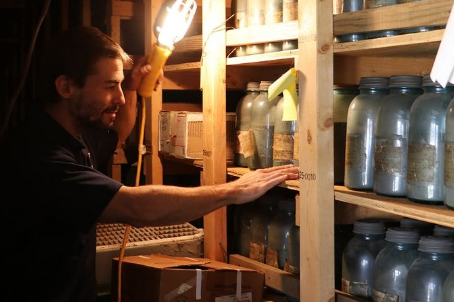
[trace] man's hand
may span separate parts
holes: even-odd
[[[126,75],[122,86],[124,90],[136,91],[140,86],[142,82],[144,77],[150,72],[151,68],[147,61],[147,56],[139,58],[134,64],[130,72]],[[156,91],[158,86],[162,83],[164,76],[163,70],[161,70],[160,76],[153,91]]]

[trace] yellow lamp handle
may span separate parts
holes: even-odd
[[[152,48],[151,53],[148,58],[148,62],[151,66],[151,70],[144,78],[141,85],[138,90],[138,93],[143,97],[151,97],[154,89],[156,85],[158,79],[161,73],[161,71],[172,51],[170,49],[161,47],[155,43]]]

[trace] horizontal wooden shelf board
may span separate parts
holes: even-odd
[[[334,43],[333,50],[335,55],[362,56],[390,56],[397,57],[401,56],[408,57],[420,57],[435,56],[437,52],[444,33],[444,29],[439,29],[437,30],[408,34],[372,39],[363,40],[354,42]]]
[[[415,203],[410,201],[406,198],[397,198],[382,196],[380,196],[372,192],[366,192],[350,190],[342,186],[335,186],[335,199],[344,202],[388,213],[402,216],[424,221],[449,227],[454,228],[454,211],[447,208],[442,205],[438,206],[432,205],[427,205]]]
[[[177,64],[167,65],[163,67],[164,72],[173,72],[190,71],[199,72],[201,67],[201,62],[189,62],[187,63],[183,63]]]
[[[230,175],[236,177],[240,177],[245,174],[250,172],[252,171],[248,168],[238,167],[228,167],[227,170],[228,175]],[[289,180],[287,181],[283,182],[278,186],[294,190],[299,191],[299,180]]]
[[[293,65],[295,60],[298,55],[298,50],[287,50],[289,51],[284,51],[269,53],[258,54],[238,57],[233,57],[227,58],[227,65],[231,66],[232,65],[252,65],[259,66],[286,65],[284,64]]]
[[[333,31],[335,36],[356,33],[360,30],[362,32],[368,32],[380,30],[396,29],[400,29],[424,26],[433,26],[446,25],[452,6],[452,0],[430,0],[428,1],[418,1],[407,3],[381,7],[372,9],[365,9],[353,12],[338,14],[333,16]]]
[[[300,295],[299,290],[299,276],[290,273],[260,262],[251,259],[237,254],[233,254],[229,256],[229,263],[243,267],[245,267],[259,271],[265,273],[265,285],[269,287],[277,290],[289,296],[299,298]]]
[[[234,29],[226,31],[226,46],[234,46],[261,43],[298,39],[298,21],[297,20],[293,21],[252,27],[243,28],[239,29]]]

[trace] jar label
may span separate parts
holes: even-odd
[[[408,145],[408,164],[407,177],[408,181],[423,182],[434,182],[435,166],[435,162],[436,150],[435,146],[431,145]]]
[[[378,291],[374,289],[372,289],[372,300],[375,302],[399,302],[399,295],[386,293]]]
[[[364,297],[368,297],[368,284],[364,282],[359,282],[347,280],[342,278],[342,291],[356,296]]]
[[[265,258],[266,246],[262,244],[252,242],[250,243],[249,254],[249,258],[257,261],[263,263],[265,263]]]
[[[278,160],[292,160],[293,158],[294,140],[294,136],[290,134],[280,133],[274,133],[273,154],[273,159]]]
[[[269,248],[267,248],[266,259],[266,264],[274,267],[279,268],[278,261],[278,253],[276,250]]]
[[[265,24],[268,24],[281,23],[283,19],[283,11],[281,10],[272,10],[274,11],[267,12],[265,16]]]
[[[239,144],[239,152],[237,153],[243,154],[245,158],[254,155],[254,136],[252,130],[248,130],[246,131],[237,131],[238,140]]]
[[[444,181],[446,186],[450,187],[454,187],[454,143],[450,142],[446,142],[445,147],[445,153],[444,174]]]
[[[300,272],[299,267],[294,266],[290,265],[286,260],[284,264],[284,268],[283,270],[293,274],[299,275]]]
[[[364,171],[366,167],[366,152],[363,147],[363,136],[360,134],[347,134],[346,139],[346,152],[345,165],[350,167],[359,168]]]
[[[298,19],[298,3],[297,1],[293,2],[285,1],[283,3],[283,22],[293,21]]]
[[[294,141],[293,158],[295,160],[299,160],[299,132],[295,132],[294,137]]]
[[[376,138],[375,151],[375,155],[374,157],[375,161],[374,166],[376,171],[384,172],[392,174],[402,173],[404,170],[403,163],[402,159],[406,150],[402,147],[404,143],[404,139],[400,136],[400,138],[390,139],[380,138]]]

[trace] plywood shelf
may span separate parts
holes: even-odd
[[[350,190],[342,186],[335,186],[335,199],[347,203],[387,213],[406,217],[454,228],[454,211],[447,208],[442,205],[428,205],[416,203],[411,201],[406,198],[395,198],[377,195],[372,192],[366,192]]]
[[[245,174],[250,172],[251,171],[249,168],[237,167],[227,167],[227,174],[231,176],[238,177],[240,177]],[[294,190],[299,191],[299,181],[297,180],[290,180],[288,181],[283,182],[278,186]]]

